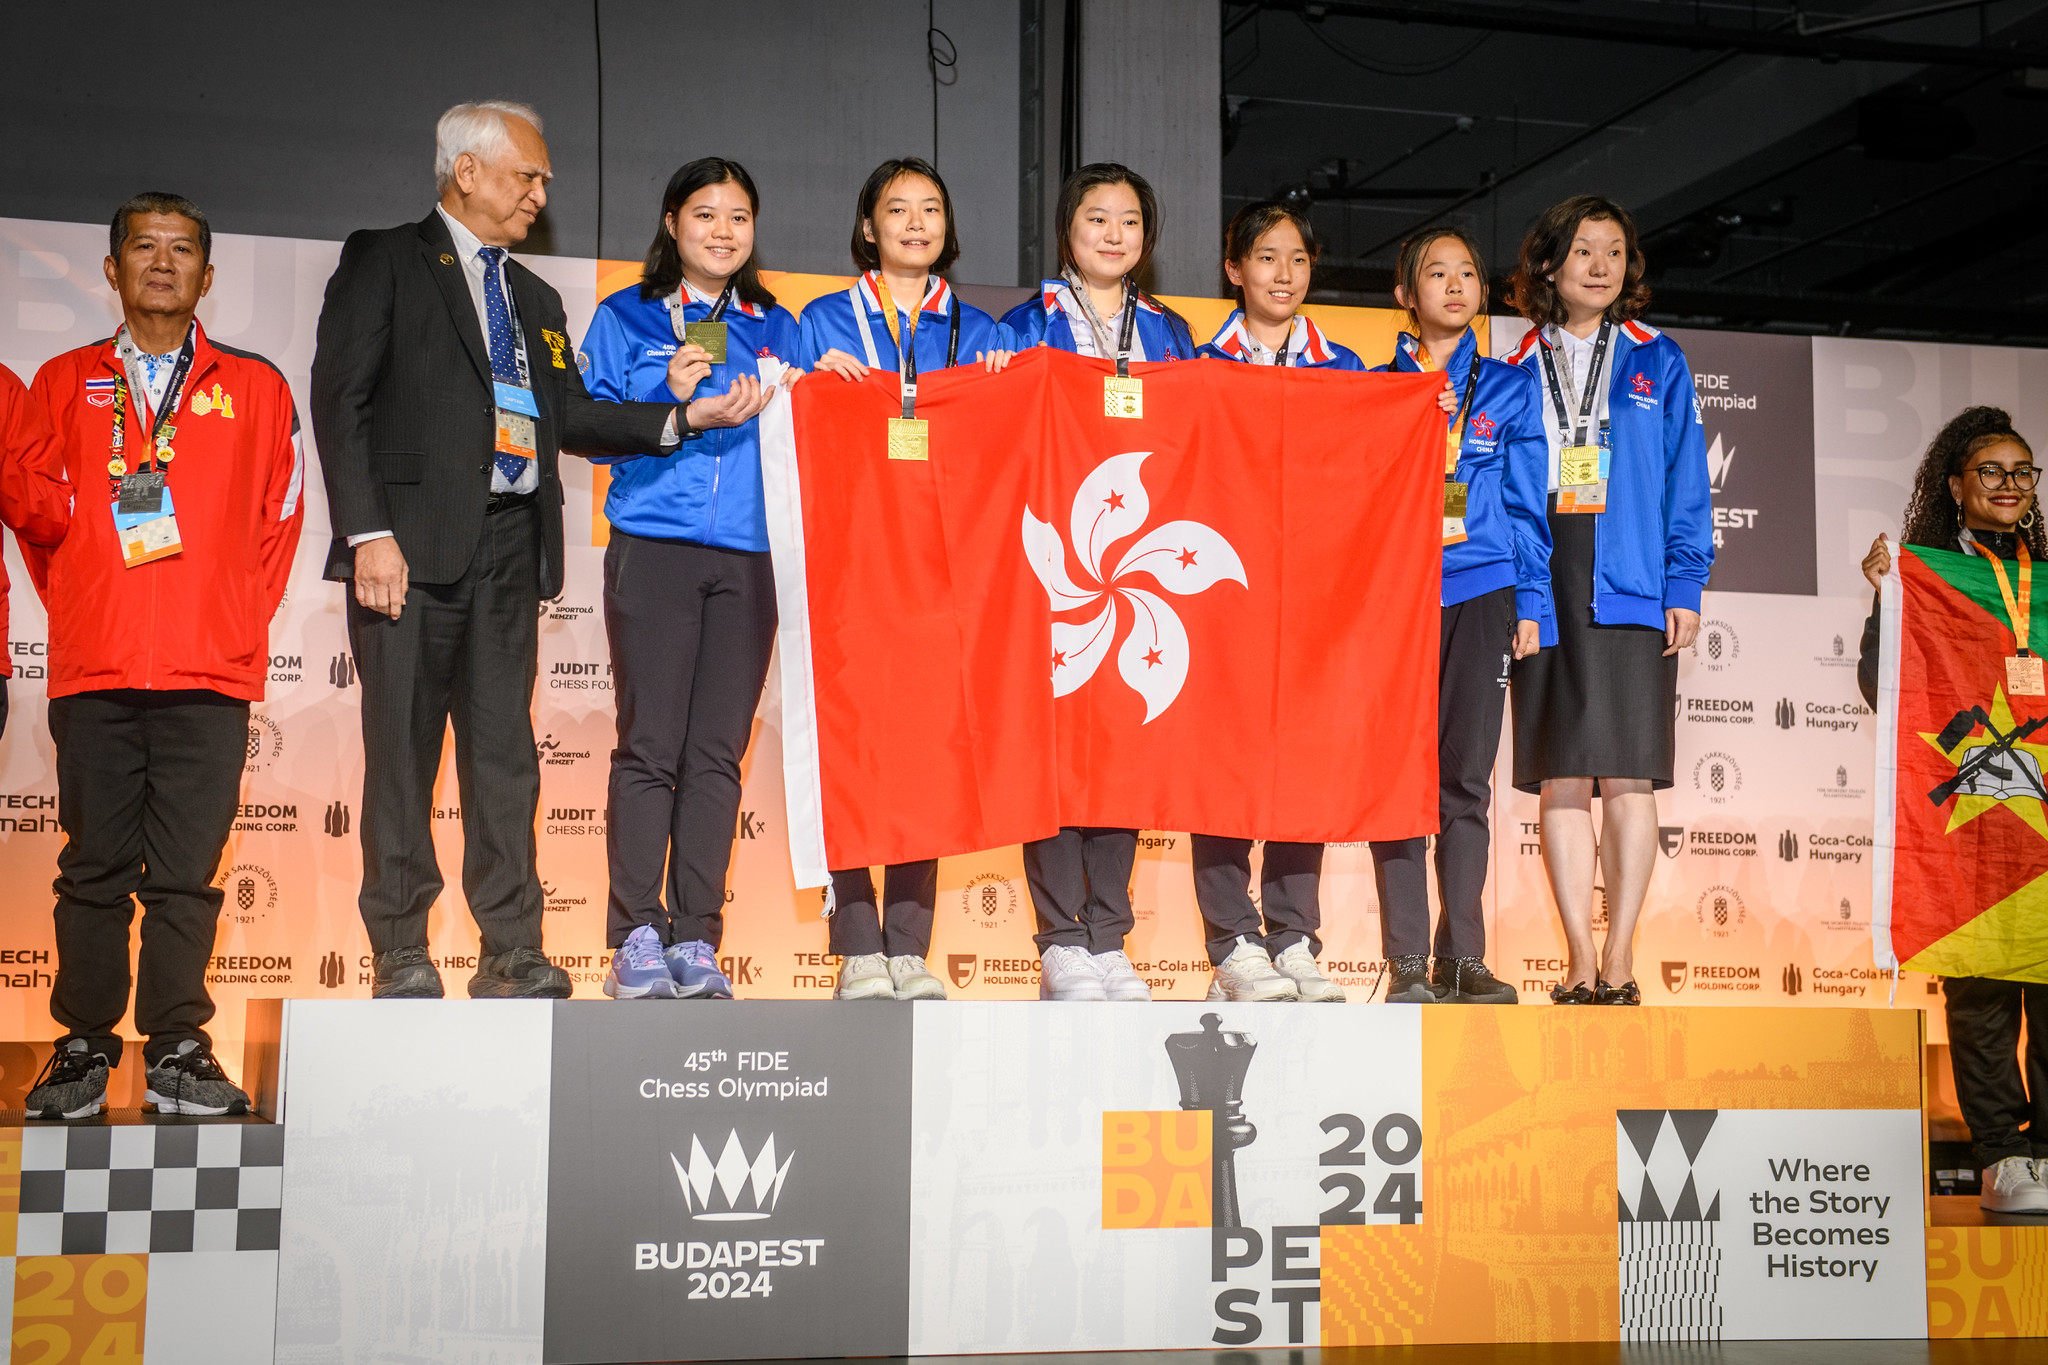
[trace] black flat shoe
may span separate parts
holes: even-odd
[[[1594,1003],[1601,1005],[1632,1006],[1640,1006],[1641,1002],[1638,984],[1633,980],[1617,985],[1610,985],[1601,979],[1598,983],[1594,996]]]
[[[1583,985],[1567,987],[1561,984],[1550,991],[1550,998],[1555,1005],[1590,1005],[1596,1002],[1596,994],[1593,988]]]

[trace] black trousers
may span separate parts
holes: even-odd
[[[539,767],[530,714],[537,666],[540,542],[536,510],[527,502],[486,517],[474,558],[459,581],[443,585],[410,584],[398,621],[363,608],[348,590],[347,627],[361,683],[365,774],[361,831],[364,868],[359,905],[374,953],[427,945],[428,914],[445,885],[431,839],[434,786],[449,723],[453,723],[464,842],[461,882],[486,955],[541,945],[544,898],[536,870],[535,821],[539,795]]]
[[[1951,1060],[1959,1107],[1972,1136],[1978,1166],[1985,1169],[2008,1157],[2048,1157],[2048,985],[1986,978],[1955,977],[1944,979],[1943,987]],[[2024,1075],[2019,1055],[2022,1015],[2027,1036]]]
[[[665,943],[701,941],[720,946],[730,862],[741,796],[741,769],[773,648],[777,617],[770,555],[637,537],[614,530],[604,560],[604,610],[616,691],[617,733],[608,789],[609,946],[617,948],[638,925],[653,925]]]
[[[1324,844],[1266,841],[1261,872],[1261,898],[1255,906],[1249,894],[1251,840],[1197,834],[1191,837],[1196,901],[1205,925],[1206,948],[1213,965],[1220,963],[1233,951],[1240,936],[1250,937],[1274,956],[1298,942],[1308,941],[1312,954],[1321,952],[1319,887]]]
[[[1490,860],[1488,812],[1492,772],[1500,741],[1515,619],[1513,588],[1504,588],[1442,609],[1439,664],[1439,828],[1434,857],[1442,912],[1434,938],[1435,957],[1484,957],[1486,936],[1481,902]],[[1382,917],[1383,951],[1387,957],[1432,955],[1426,880],[1427,840],[1419,837],[1371,844]]]
[[[0,736],[4,736],[8,714],[9,706],[7,680],[6,676],[0,676]]]
[[[1039,928],[1033,939],[1041,950],[1057,944],[1080,947],[1094,954],[1120,950],[1136,921],[1129,891],[1137,845],[1137,830],[1101,827],[1063,827],[1055,836],[1023,844],[1024,867]]]
[[[834,908],[829,924],[830,952],[843,956],[885,953],[889,956],[928,956],[935,910],[937,859],[890,865],[884,869],[882,905],[878,911],[876,885],[867,867],[831,872]]]
[[[135,1026],[145,1037],[145,1059],[152,1065],[187,1040],[210,1044],[203,1026],[215,1012],[204,980],[224,893],[212,884],[235,819],[248,740],[249,703],[206,691],[104,691],[53,699],[47,712],[56,752],[59,822],[68,839],[58,856],[54,918],[58,962],[51,1002],[52,1015],[67,1030],[59,1046],[79,1038],[116,1065],[122,1056],[117,1026],[130,1005],[129,930],[137,897],[144,909],[134,994]]]

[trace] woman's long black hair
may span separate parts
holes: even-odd
[[[665,190],[653,240],[646,255],[640,289],[642,299],[662,298],[677,291],[684,275],[678,245],[665,224],[669,216],[676,213],[698,190],[728,181],[742,189],[757,220],[759,213],[759,195],[750,174],[738,163],[718,156],[693,160],[676,170]],[[751,253],[735,277],[735,292],[740,301],[763,308],[774,307],[776,300],[760,278],[756,253]]]

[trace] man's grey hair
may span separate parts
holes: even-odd
[[[542,131],[542,120],[533,108],[525,104],[506,100],[488,100],[454,105],[440,116],[435,129],[435,180],[437,192],[445,190],[452,179],[456,159],[467,151],[487,163],[508,151],[510,143],[505,121],[508,116],[526,120],[538,132]]]

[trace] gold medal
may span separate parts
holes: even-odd
[[[1143,419],[1143,381],[1135,377],[1110,375],[1104,378],[1104,415],[1110,418]]]
[[[923,462],[929,460],[929,422],[923,418],[888,418],[887,443],[887,459]]]
[[[1586,487],[1600,482],[1600,453],[1598,447],[1587,445],[1562,447],[1559,458],[1559,486]]]
[[[175,450],[168,446],[160,446],[156,453],[156,459],[162,463],[169,463],[175,459]]]
[[[712,364],[724,364],[727,357],[728,325],[722,321],[707,321],[685,323],[683,344],[699,346],[706,352]]]
[[[114,477],[124,477],[128,471],[128,467],[124,459],[117,456],[109,460],[107,467],[108,473]]]
[[[1443,513],[1445,517],[1464,518],[1467,514],[1469,486],[1466,482],[1451,481],[1444,484],[1444,504]]]

